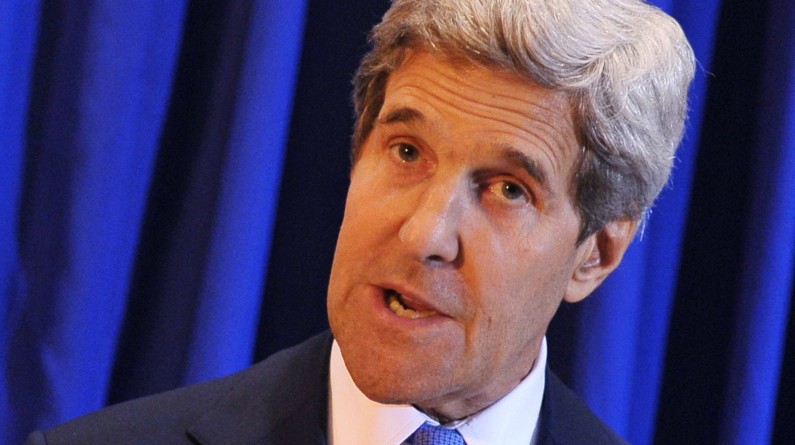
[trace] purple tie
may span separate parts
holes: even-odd
[[[440,426],[434,426],[426,422],[412,435],[410,442],[413,445],[465,445],[465,443],[462,436],[454,429],[445,428]]]

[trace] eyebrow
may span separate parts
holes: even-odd
[[[383,124],[405,123],[414,121],[422,123],[427,121],[425,115],[415,108],[407,107],[400,107],[390,111],[384,116],[378,119],[378,123]]]
[[[539,162],[512,146],[507,144],[498,144],[497,147],[500,152],[502,157],[510,163],[524,170],[539,183],[541,187],[548,191],[551,191],[548,178],[544,169]]]

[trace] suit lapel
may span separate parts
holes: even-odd
[[[585,443],[595,445],[608,445],[625,444],[627,443],[599,419],[592,412],[582,400],[575,394],[552,372],[547,367],[543,402],[540,415],[538,445],[577,445]]]
[[[551,376],[554,376],[547,367],[546,372],[544,390],[544,394],[537,428],[539,429],[537,436],[538,440],[537,445],[557,445],[553,431],[554,426],[552,425],[553,411],[555,411],[555,397],[553,394],[557,390],[551,386],[557,384],[551,380]],[[558,378],[554,377],[555,381]]]
[[[328,398],[328,367],[332,336],[327,331],[299,345],[276,354],[241,373],[237,383],[217,400],[188,430],[188,435],[197,443],[203,445],[230,444],[307,445],[325,445]]]

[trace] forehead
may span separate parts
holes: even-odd
[[[410,51],[399,68],[392,73],[388,80],[383,104],[378,117],[378,124],[408,124],[448,142],[454,142],[458,151],[467,146],[480,152],[499,151],[507,147],[514,151],[523,153],[546,168],[552,177],[568,178],[579,150],[569,98],[565,93],[543,87],[515,73],[474,64],[460,59],[452,59],[443,54],[426,51]]]
[[[483,99],[471,96],[472,89],[491,95],[494,100],[509,109],[517,107],[514,111],[532,117],[541,114],[556,113],[560,119],[571,123],[571,106],[568,93],[540,85],[529,78],[503,68],[482,65],[468,60],[460,56],[450,55],[444,52],[419,49],[408,49],[405,53],[399,66],[389,75],[386,94],[395,93],[400,87],[404,87],[413,82],[427,83],[429,87],[436,88],[441,92],[448,92],[460,95],[462,99]]]

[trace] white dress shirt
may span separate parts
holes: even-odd
[[[440,424],[410,405],[384,405],[368,399],[355,385],[345,365],[338,345],[334,340],[330,361],[330,384],[328,430],[329,445],[402,445],[414,431],[426,421],[436,425]],[[544,337],[538,358],[531,371],[518,386],[494,404],[473,416],[446,426],[455,427],[461,434],[468,445],[534,445],[536,441],[536,432],[544,390],[547,355],[547,345]]]

